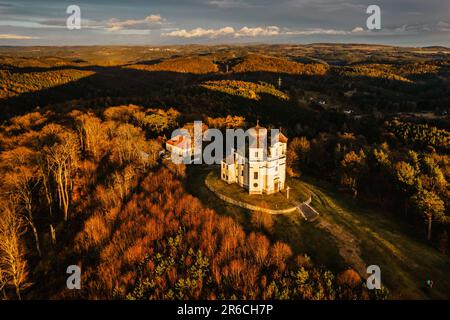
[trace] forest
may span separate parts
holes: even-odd
[[[146,111],[136,106],[108,107],[100,116],[75,110],[55,122],[53,113],[32,113],[11,119],[11,124],[2,127],[2,139],[1,168],[4,179],[2,185],[2,210],[0,230],[2,279],[1,286],[5,298],[20,298],[26,293],[32,297],[70,298],[111,299],[344,299],[378,298],[364,289],[360,276],[350,269],[336,275],[313,264],[307,256],[294,256],[288,245],[279,241],[272,243],[261,233],[247,233],[230,217],[222,217],[212,210],[204,208],[199,201],[184,192],[185,166],[160,161],[158,156],[162,147],[158,139],[147,139],[146,135],[160,132],[160,128],[148,125],[147,119],[156,114],[167,119],[170,128],[176,126],[176,114],[159,110]],[[62,290],[64,279],[54,278],[51,274],[74,259],[85,269],[85,288],[75,294]]]
[[[446,275],[449,267],[450,177],[449,141],[450,61],[448,55],[425,50],[419,54],[405,48],[352,45],[318,45],[295,45],[213,46],[176,46],[155,50],[142,47],[115,47],[68,49],[51,47],[44,50],[0,48],[0,209],[0,295],[2,299],[303,299],[310,300],[403,299],[402,289],[385,286],[379,290],[368,290],[364,278],[351,263],[326,264],[321,259],[320,247],[305,251],[294,244],[313,234],[316,224],[301,223],[298,238],[292,239],[277,230],[286,224],[285,217],[269,217],[259,212],[245,212],[242,219],[224,212],[237,208],[222,209],[218,199],[214,207],[191,190],[193,182],[189,166],[173,164],[163,156],[165,143],[172,131],[198,119],[211,128],[247,128],[259,121],[268,127],[279,127],[288,138],[287,171],[290,178],[331,187],[337,198],[357,208],[376,208],[379,218],[391,222],[389,231],[403,236],[436,258],[435,268]],[[83,290],[66,290],[66,267],[79,264],[83,271]],[[450,278],[443,276],[440,283],[441,293],[450,287]],[[435,297],[418,284],[411,284],[426,298]],[[377,238],[384,246],[387,242],[393,251],[400,244]],[[421,257],[415,257],[414,263],[421,266]]]

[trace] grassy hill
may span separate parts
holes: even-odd
[[[341,194],[328,184],[311,179],[307,179],[305,183],[308,189],[312,190],[313,196],[312,204],[320,213],[322,219],[330,223],[331,227],[338,226],[350,233],[356,241],[350,245],[359,247],[361,257],[367,266],[373,264],[379,265],[381,269],[382,281],[391,291],[391,299],[448,299],[450,290],[450,277],[447,271],[450,261],[450,257],[440,253],[435,249],[428,246],[411,234],[407,227],[397,222],[390,216],[373,208],[365,207],[355,202],[351,198]],[[425,281],[429,278],[436,284],[430,292],[425,289]],[[339,241],[339,237],[334,236],[335,241]]]

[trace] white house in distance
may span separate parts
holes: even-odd
[[[174,155],[178,155],[181,159],[188,159],[192,160],[194,153],[194,147],[192,142],[191,139],[190,139],[183,135],[177,135],[171,139],[166,142],[166,150],[170,152],[170,153]]]
[[[194,134],[194,123],[188,123],[182,127],[186,129],[189,134],[190,138],[184,135],[178,135],[166,141],[166,150],[172,154],[177,155],[182,159],[187,159],[186,163],[192,163],[199,155],[195,155]],[[202,124],[201,129],[201,135],[209,128],[204,124]]]
[[[250,143],[246,143],[244,154],[239,150],[235,150],[221,162],[221,179],[229,184],[236,183],[240,186],[248,190],[249,194],[272,194],[284,190],[286,178],[286,160],[287,138],[280,132],[275,136],[275,140],[273,144],[267,138],[268,132],[266,128],[260,127],[258,123],[257,126],[248,130],[254,139],[250,139]],[[267,139],[267,144],[261,144],[262,139]]]

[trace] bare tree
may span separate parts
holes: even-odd
[[[38,183],[36,176],[36,170],[32,167],[19,166],[12,172],[7,173],[5,178],[6,182],[10,185],[9,189],[10,193],[16,196],[18,208],[23,214],[26,221],[27,221],[33,232],[37,252],[40,258],[42,255],[40,245],[39,235],[36,226],[33,210],[33,193],[37,187]]]
[[[3,152],[0,157],[2,168],[6,171],[2,183],[4,187],[3,191],[10,196],[14,196],[17,201],[18,208],[33,231],[37,253],[41,257],[40,243],[33,212],[33,195],[37,189],[39,180],[37,172],[37,167],[33,164],[37,153],[26,147],[18,147],[11,150]]]
[[[81,114],[76,117],[77,125],[77,131],[78,129],[82,149],[91,153],[94,159],[98,159],[101,152],[101,149],[107,141],[106,130],[102,124],[101,120],[90,113],[86,114]]]
[[[28,279],[27,263],[24,257],[24,251],[21,239],[26,230],[26,223],[17,211],[17,206],[13,203],[17,201],[8,201],[8,203],[2,205],[2,210],[0,213],[0,289],[4,290],[6,287],[11,286],[14,288],[16,295],[19,300],[21,299],[21,291],[30,285]]]
[[[44,155],[40,154],[37,161],[39,166],[38,172],[39,178],[42,183],[43,188],[42,189],[44,193],[49,211],[49,216],[53,218],[53,208],[54,198],[52,190],[52,179],[50,167],[48,164],[48,158]]]
[[[128,197],[132,189],[133,185],[133,181],[136,177],[136,173],[132,166],[130,165],[121,170],[114,172],[112,176],[113,180],[113,186],[114,190],[116,190],[119,197],[123,201]]]
[[[44,150],[46,156],[48,168],[52,173],[53,178],[56,184],[57,193],[60,207],[64,214],[64,220],[68,221],[68,216],[71,196],[71,192],[73,188],[73,179],[77,165],[79,149],[79,144],[75,134],[68,132],[63,132],[60,137],[60,141],[50,146],[45,147]]]
[[[156,165],[158,160],[160,156],[160,154],[163,149],[161,143],[154,139],[153,139],[147,142],[144,150],[148,153],[148,156],[145,163],[146,166],[153,167]]]
[[[121,165],[127,164],[133,162],[137,164],[142,160],[142,152],[148,147],[144,132],[139,128],[129,124],[120,124],[115,130],[112,134],[112,140],[113,144],[112,151],[112,156],[115,161]]]
[[[265,212],[260,210],[252,212],[251,221],[254,226],[259,229],[264,229],[270,232],[272,230],[274,222],[271,214]],[[261,204],[262,208],[269,207],[265,204]]]
[[[5,288],[8,283],[7,273],[6,270],[4,270],[2,265],[0,263],[0,293],[1,291],[5,300],[7,298],[5,290]]]

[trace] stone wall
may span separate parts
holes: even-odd
[[[222,194],[215,190],[205,178],[205,184],[207,188],[217,196],[217,197],[226,202],[246,209],[254,211],[259,211],[264,212],[270,214],[285,214],[294,212],[295,211],[299,209],[295,206],[294,206],[290,208],[277,210],[265,208],[260,207],[236,200]]]

